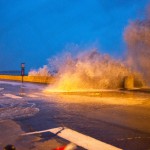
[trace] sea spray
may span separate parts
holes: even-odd
[[[32,68],[28,74],[28,76],[41,76],[46,77],[51,76],[50,72],[47,65],[42,66],[44,67],[38,69],[38,70],[33,69]]]
[[[150,84],[150,11],[148,11],[146,14],[145,18],[141,20],[136,20],[129,23],[124,32],[124,38],[126,42],[127,46],[127,61],[129,66],[133,69],[141,73],[144,78],[147,82],[147,84]]]
[[[133,75],[135,79],[135,82],[136,86],[142,86],[144,82],[143,82],[142,78],[139,74],[132,71],[128,68],[126,66],[121,60],[116,60],[112,58],[108,55],[99,53],[96,49],[88,51],[82,52],[81,52],[75,57],[70,54],[63,57],[62,56],[63,60],[61,58],[59,65],[56,64],[57,68],[57,72],[55,76],[56,80],[54,84],[49,86],[46,90],[46,91],[53,92],[70,92],[83,91],[87,91],[105,89],[115,89],[122,88],[124,83],[124,79],[126,76]]]

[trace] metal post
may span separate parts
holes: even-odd
[[[23,75],[22,77],[22,84],[23,82]]]
[[[25,74],[25,63],[21,63],[21,70],[22,82],[23,84],[23,78]]]

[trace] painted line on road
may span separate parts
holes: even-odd
[[[121,150],[121,149],[111,145],[103,142],[91,137],[80,133],[71,129],[64,127],[57,127],[59,128],[54,128],[46,130],[39,131],[33,132],[22,134],[23,135],[31,135],[40,133],[49,132],[50,132],[57,135],[58,136],[67,140],[77,145],[89,150]]]

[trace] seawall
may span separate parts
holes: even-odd
[[[55,79],[54,77],[40,76],[24,76],[23,79],[24,82],[41,83],[46,84],[54,83]],[[21,83],[22,79],[22,76],[7,75],[0,75],[0,79],[3,80],[7,80],[20,81]]]
[[[150,93],[150,87],[147,87],[145,88],[142,86],[141,85],[137,88],[134,87],[134,78],[129,76],[130,77],[125,77],[124,82],[124,84],[122,88],[125,90],[131,91],[134,92],[139,92]],[[54,78],[56,77],[50,76],[52,77],[42,76],[24,76],[23,79],[24,82],[38,83],[43,84],[50,84],[54,83],[56,79]],[[22,82],[22,76],[10,75],[0,75],[0,80],[4,80],[17,81]]]

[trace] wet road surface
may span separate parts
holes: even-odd
[[[0,83],[0,89],[5,88],[0,91],[0,99],[7,101],[8,97],[3,96],[9,93],[16,95],[21,96],[23,98],[18,101],[24,101],[29,102],[23,105],[25,107],[29,107],[31,106],[39,109],[39,112],[37,112],[32,116],[13,116],[16,121],[20,123],[21,127],[27,132],[42,130],[55,127],[61,126],[65,126],[84,134],[88,135],[102,141],[123,149],[132,150],[146,150],[150,149],[150,126],[149,128],[150,120],[150,94],[140,93],[127,93],[122,92],[110,94],[106,94],[101,93],[100,95],[91,93],[93,94],[86,93],[82,95],[74,94],[69,95],[65,94],[46,94],[41,91],[46,86],[42,85],[38,85],[32,86],[24,84],[24,86],[22,89],[20,83],[17,85],[12,85],[8,84]],[[49,136],[48,134],[43,134],[43,140],[48,140]],[[4,107],[8,107],[9,104]],[[15,100],[13,99],[13,100],[15,104]],[[17,105],[14,106],[17,108]]]

